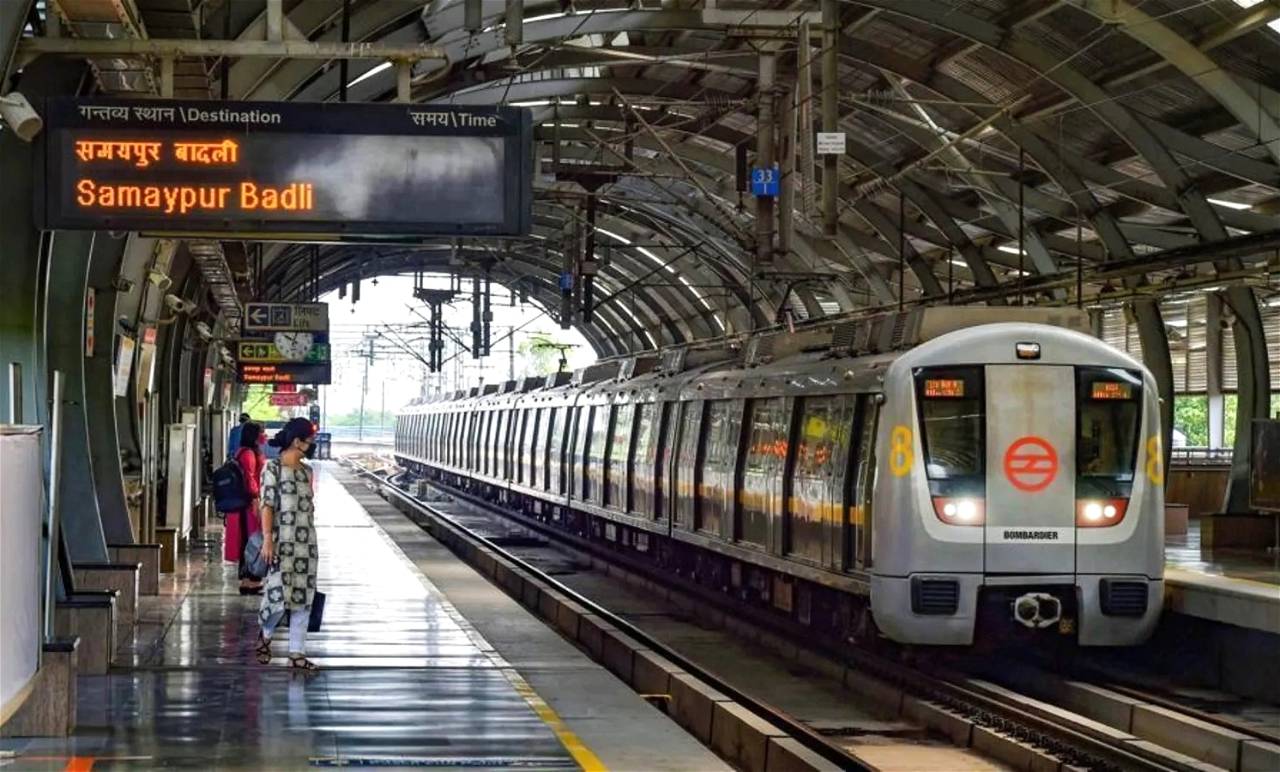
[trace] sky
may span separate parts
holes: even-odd
[[[516,378],[528,374],[533,362],[517,350],[511,361],[511,339],[500,340],[510,327],[520,328],[513,337],[516,348],[534,334],[572,346],[566,353],[570,370],[591,364],[597,358],[584,337],[576,330],[563,330],[533,303],[511,305],[506,288],[493,284],[490,357],[474,361],[468,352],[462,352],[446,337],[444,374],[431,377],[424,364],[404,350],[406,346],[426,359],[428,307],[412,297],[413,279],[409,276],[390,276],[362,282],[360,303],[352,304],[350,294],[341,300],[335,291],[320,298],[329,304],[330,333],[333,361],[333,383],[321,388],[320,401],[327,415],[336,415],[359,409],[366,363],[369,340],[373,339],[376,355],[368,369],[367,413],[385,408],[390,413],[419,397],[424,388],[467,388],[482,380],[488,383],[506,381],[513,364]],[[464,294],[444,309],[445,326],[452,328],[465,345],[470,346],[471,301],[469,280]],[[427,287],[448,289],[448,276],[427,276]]]

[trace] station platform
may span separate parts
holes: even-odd
[[[238,595],[234,566],[222,562],[219,543],[205,542],[181,559],[174,574],[166,574],[160,596],[144,598],[135,632],[121,641],[116,664],[107,675],[78,677],[78,731],[68,739],[0,739],[0,766],[7,770],[99,770],[157,768],[284,770],[335,767],[511,769],[713,770],[727,767],[680,728],[415,526],[401,537],[418,541],[412,560],[334,477],[335,463],[319,461],[317,504],[321,589],[328,594],[322,631],[308,636],[308,652],[322,670],[311,676],[286,668],[283,632],[277,636],[277,659],[263,667],[253,657],[259,597]]]
[[[1192,520],[1186,534],[1166,537],[1166,608],[1177,613],[1244,628],[1280,635],[1280,553],[1263,554],[1236,550],[1208,550],[1201,543],[1199,522]]]

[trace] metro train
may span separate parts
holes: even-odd
[[[574,373],[490,385],[411,406],[397,419],[395,454],[409,473],[500,504],[774,612],[840,640],[882,636],[906,644],[966,646],[976,641],[1051,637],[1085,646],[1126,646],[1146,641],[1160,618],[1163,594],[1163,474],[1157,391],[1152,376],[1138,361],[1085,333],[1088,316],[1073,309],[944,308],[925,309],[682,347],[599,363]]]

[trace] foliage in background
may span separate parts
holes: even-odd
[[[516,351],[521,357],[526,366],[526,372],[532,375],[546,375],[557,372],[560,368],[561,348],[570,348],[574,345],[550,337],[538,336],[530,336],[517,345]]]
[[[242,406],[242,412],[248,413],[252,420],[262,422],[283,420],[288,417],[279,408],[270,404],[270,394],[274,391],[271,384],[252,384],[247,387]]]
[[[364,415],[364,427],[390,427],[395,423],[396,413],[389,410],[383,413],[378,410],[366,409]],[[360,414],[358,409],[339,415],[330,414],[326,416],[326,425],[332,427],[354,427],[360,425]]]
[[[1180,395],[1175,397],[1174,410],[1174,427],[1185,435],[1187,445],[1191,447],[1207,447],[1209,442],[1208,399],[1206,395]],[[1224,394],[1223,439],[1223,447],[1232,447],[1236,437],[1236,411],[1238,402],[1236,393]],[[1280,394],[1272,394],[1270,417],[1280,416]]]

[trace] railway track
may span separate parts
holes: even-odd
[[[425,516],[445,522],[476,544],[494,550],[621,630],[735,700],[756,715],[780,727],[808,749],[845,769],[870,769],[874,767],[793,716],[737,688],[653,636],[481,534],[477,525],[485,520],[479,513],[516,525],[570,551],[621,563],[624,569],[668,585],[698,602],[731,607],[732,613],[812,651],[814,655],[832,659],[910,697],[916,706],[925,706],[925,718],[943,724],[959,719],[1059,762],[1063,768],[1204,771],[1204,761],[1145,740],[1088,717],[997,683],[943,668],[904,664],[890,655],[851,646],[835,652],[830,646],[795,636],[802,630],[793,629],[751,607],[741,607],[723,594],[654,570],[651,566],[517,512],[513,512],[460,490],[430,484],[471,508],[466,516],[445,512],[392,482],[394,475],[383,469],[379,475],[357,470],[379,486],[383,495]]]

